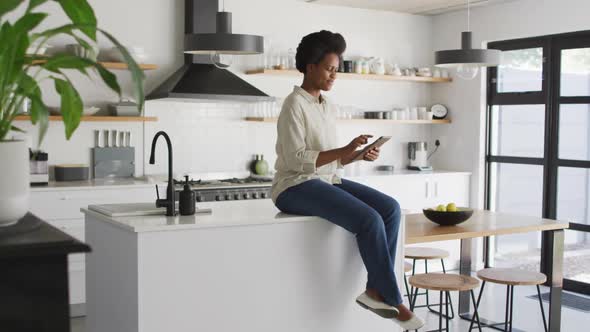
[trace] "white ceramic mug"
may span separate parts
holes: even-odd
[[[427,109],[426,107],[419,107],[418,110],[418,119],[420,120],[424,120],[426,119],[426,115]]]
[[[410,111],[409,120],[417,120],[418,118],[418,108],[416,107],[412,107]]]

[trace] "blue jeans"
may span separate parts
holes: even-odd
[[[403,302],[394,272],[394,266],[401,214],[400,206],[396,200],[391,197],[371,188],[349,180],[343,179],[341,184],[332,185],[317,179],[313,179],[289,188],[280,194],[276,201],[276,206],[283,212],[291,214],[319,216],[355,234],[362,259],[368,272],[367,288],[376,289],[383,298],[385,303],[396,306]]]

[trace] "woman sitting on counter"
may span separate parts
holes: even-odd
[[[368,272],[366,291],[357,297],[356,302],[384,318],[392,319],[405,330],[414,330],[423,326],[424,322],[404,305],[394,272],[394,265],[401,214],[400,206],[395,199],[369,187],[338,177],[335,173],[336,169],[352,162],[358,152],[358,148],[367,143],[371,135],[360,135],[343,147],[337,147],[335,108],[320,92],[332,89],[341,57],[346,47],[345,39],[339,34],[323,30],[305,36],[298,46],[296,56],[296,69],[305,75],[301,86],[295,86],[293,91],[285,100],[277,124],[278,136],[276,145],[277,159],[275,166],[276,170],[272,190],[273,203],[283,212],[291,214],[319,216],[355,234],[362,259]],[[379,156],[379,147],[366,151],[362,158],[367,161],[375,161]]]

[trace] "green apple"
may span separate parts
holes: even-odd
[[[445,206],[446,205],[440,204],[439,204],[436,209],[436,211],[442,212],[446,212],[447,210]]]
[[[458,210],[458,208],[457,208],[455,203],[449,203],[446,207],[446,211],[449,212],[457,212]]]

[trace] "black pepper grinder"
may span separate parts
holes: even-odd
[[[189,183],[189,179],[188,174],[185,179],[184,189],[180,192],[179,197],[179,210],[181,215],[195,215],[195,193],[191,189]]]

